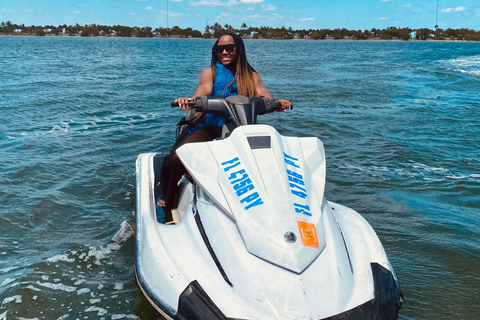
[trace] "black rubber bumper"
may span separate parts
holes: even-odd
[[[387,269],[377,263],[371,263],[372,274],[374,281],[374,299],[371,300],[355,308],[337,315],[320,320],[396,320],[398,317],[398,312],[403,303],[403,296],[391,272]]]
[[[199,283],[195,280],[189,284],[185,290],[182,293],[179,299],[179,308],[174,320],[229,320],[218,308],[208,296]]]

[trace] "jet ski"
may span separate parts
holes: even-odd
[[[146,298],[166,319],[328,319],[332,320],[363,319],[396,319],[403,300],[397,277],[380,241],[372,228],[360,214],[349,208],[325,199],[326,164],[323,143],[315,137],[289,137],[280,135],[273,127],[257,123],[257,115],[279,110],[280,106],[275,100],[235,96],[224,99],[219,97],[200,97],[190,103],[199,112],[222,115],[225,123],[221,138],[213,141],[185,144],[176,151],[188,172],[179,182],[178,208],[173,210],[174,224],[162,224],[161,208],[156,205],[160,189],[158,184],[163,154],[147,153],[139,155],[136,164],[135,268],[137,281]]]

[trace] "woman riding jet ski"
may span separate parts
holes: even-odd
[[[272,98],[271,93],[265,88],[259,74],[247,61],[244,43],[240,36],[230,33],[221,36],[212,47],[211,66],[203,70],[200,76],[198,86],[192,98],[180,98],[175,100],[181,109],[189,111],[188,103],[199,96],[218,96],[227,97],[239,94],[250,97],[259,96]],[[187,129],[177,139],[169,155],[165,159],[162,170],[162,197],[156,202],[162,207],[165,214],[165,223],[173,222],[172,210],[178,206],[178,188],[177,184],[180,179],[187,171],[176,154],[176,150],[185,143],[214,140],[220,136],[223,124],[223,120],[221,116],[210,113],[197,113]],[[279,101],[283,109],[291,108],[291,104],[288,100],[280,99]]]
[[[225,99],[218,97],[200,97],[190,103],[197,111],[221,116],[224,121],[222,138],[208,142],[188,143],[177,149],[177,154],[188,172],[179,182],[178,208],[172,211],[175,224],[166,225],[160,222],[156,214],[156,200],[162,157],[155,153],[141,154],[137,160],[137,198],[135,246],[136,274],[139,285],[150,302],[166,319],[396,319],[403,300],[396,275],[377,236],[371,227],[358,213],[344,206],[327,201],[324,197],[326,168],[323,143],[315,137],[283,137],[271,126],[255,124],[257,115],[273,111],[280,107],[276,100],[233,96]]]

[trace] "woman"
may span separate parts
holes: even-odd
[[[234,95],[243,95],[250,98],[254,96],[273,98],[270,93],[263,85],[259,73],[255,71],[247,61],[243,41],[237,34],[227,34],[220,37],[212,48],[212,54],[211,67],[204,69],[200,76],[199,85],[192,98],[179,98],[175,100],[182,110],[189,111],[188,102],[194,100],[200,96],[221,96],[226,97]],[[222,117],[218,115],[197,113],[195,117],[199,125],[178,138],[169,155],[165,158],[161,177],[162,181],[163,197],[156,203],[164,208],[165,216],[165,224],[173,221],[171,210],[177,206],[178,187],[177,183],[186,171],[175,151],[182,145],[191,142],[210,141],[220,136],[223,123]],[[284,110],[291,108],[291,103],[287,100],[280,99],[279,102]]]

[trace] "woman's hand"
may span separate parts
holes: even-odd
[[[192,109],[189,106],[189,102],[192,101],[194,101],[194,98],[178,98],[174,100],[176,101],[174,102],[178,103],[178,104],[180,108],[181,109],[185,111],[189,111]]]
[[[277,100],[279,104],[280,104],[283,110],[280,111],[285,111],[292,108],[292,105],[290,101],[283,99],[279,99]]]

